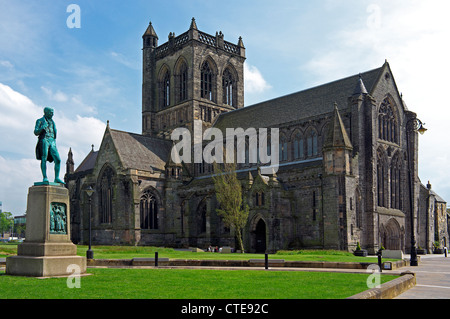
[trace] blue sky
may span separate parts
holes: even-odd
[[[34,159],[35,137],[32,132],[35,120],[42,116],[43,106],[54,106],[59,135],[57,143],[64,164],[71,146],[77,166],[91,149],[91,144],[98,148],[108,119],[112,128],[141,133],[141,37],[151,20],[162,45],[171,31],[178,35],[189,29],[191,18],[195,17],[199,30],[212,34],[222,30],[227,41],[236,43],[241,35],[246,48],[245,101],[246,105],[291,93],[381,66],[387,58],[408,107],[427,125],[429,132],[420,137],[419,176],[425,185],[429,179],[434,190],[450,201],[450,151],[446,121],[450,111],[445,96],[450,71],[449,57],[450,22],[446,15],[450,8],[448,1],[442,0],[421,1],[409,0],[366,1],[362,0],[280,1],[188,1],[130,1],[0,0],[0,151],[0,199],[3,203],[3,210],[18,215],[25,212],[28,186],[41,179],[38,161]],[[69,28],[66,22],[71,13],[66,8],[73,3],[80,7],[81,28]]]

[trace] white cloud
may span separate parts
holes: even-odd
[[[272,86],[266,81],[260,71],[254,66],[249,65],[246,63],[244,63],[244,81],[245,103],[246,106],[250,105],[266,100],[272,90]]]
[[[61,109],[64,109],[72,114],[75,110],[76,113],[81,113],[96,114],[97,112],[96,107],[84,103],[82,98],[79,94],[72,95],[65,93],[60,90],[53,92],[53,90],[44,86],[41,86],[41,89],[45,94],[48,100],[57,104],[53,103],[51,104],[57,106],[61,106]]]
[[[24,214],[26,210],[26,205],[28,188],[32,186],[32,182],[38,181],[41,177],[39,165],[39,162],[31,158],[15,159],[8,159],[0,155],[0,176],[2,177],[2,181],[0,184],[0,198],[2,202],[4,211],[8,211],[16,215]]]
[[[10,69],[14,68],[14,66],[10,61],[4,60],[0,60],[0,65],[6,68]]]
[[[0,146],[0,175],[2,179],[0,186],[0,199],[3,203],[4,210],[19,214],[25,212],[27,189],[42,178],[39,165],[39,161],[35,159],[35,147],[37,140],[33,133],[35,121],[43,115],[43,107],[34,104],[29,98],[6,85],[0,83],[0,135],[2,139]],[[73,118],[69,118],[55,110],[54,119],[58,130],[57,145],[62,161],[60,178],[65,175],[65,163],[69,149],[72,148],[76,164],[80,164],[91,148],[91,143],[99,146],[105,129],[105,124],[96,118],[77,115]],[[48,168],[49,178],[53,178],[53,164],[49,164],[52,168]]]
[[[27,97],[15,91],[9,87],[0,83],[0,134],[2,137],[2,142],[0,145],[0,152],[4,153],[5,152],[23,155],[29,153],[32,144],[26,141],[34,138],[33,131],[35,121],[43,112]]]
[[[136,61],[131,61],[125,56],[123,54],[112,51],[110,54],[111,57],[117,62],[124,65],[129,68],[136,70],[139,70],[140,68],[140,64]]]
[[[255,93],[260,93],[271,88],[271,87],[266,81],[263,77],[261,73],[256,67],[249,65],[246,63],[244,63],[244,80],[245,92],[250,94]]]
[[[60,91],[58,91],[55,93],[50,89],[43,86],[41,86],[41,88],[46,94],[49,99],[53,101],[60,102],[67,102],[68,100],[68,98],[66,94]]]

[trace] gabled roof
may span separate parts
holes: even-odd
[[[250,127],[267,128],[276,126],[296,120],[307,118],[329,113],[333,111],[333,103],[336,102],[340,108],[347,108],[348,104],[348,98],[354,94],[356,85],[361,90],[365,90],[370,94],[374,88],[387,63],[381,67],[319,86],[295,93],[270,100],[236,110],[221,114],[216,121],[214,126],[223,130],[226,128],[239,127],[245,129]],[[360,86],[363,82],[364,89]]]
[[[440,196],[433,190],[429,180],[427,184],[427,185],[420,183],[421,188],[426,191],[429,191],[429,194],[433,195],[435,198],[436,202],[447,203],[447,201],[445,200]]]
[[[172,145],[172,141],[133,133],[109,129],[111,138],[112,139],[118,154],[124,168],[131,169],[129,168],[147,171],[157,170],[164,171],[166,163],[170,155]]]
[[[94,168],[96,161],[98,153],[98,151],[95,151],[92,149],[75,171],[74,173],[78,173],[86,171],[91,170]]]
[[[445,200],[434,191],[432,190],[429,192],[436,197],[435,198],[437,202],[446,203],[446,200]]]

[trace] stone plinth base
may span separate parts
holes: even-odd
[[[29,256],[13,256],[6,259],[6,274],[9,275],[23,276],[40,277],[63,276],[67,276],[72,275],[75,271],[80,274],[86,273],[86,261],[85,257],[77,256],[41,256],[37,257]]]
[[[18,255],[6,258],[6,274],[11,275],[41,277],[62,276],[72,275],[74,271],[78,274],[82,274],[86,272],[86,257],[77,256],[77,249],[70,239],[70,208],[68,191],[64,186],[39,184],[29,188],[27,205],[26,238],[24,242],[18,246]]]
[[[18,246],[18,256],[32,256],[36,257],[41,256],[71,256],[77,254],[77,250],[76,246],[72,243],[30,243],[25,241]]]

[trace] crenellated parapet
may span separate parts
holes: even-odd
[[[156,47],[155,48],[154,53],[156,58],[161,58],[181,49],[192,41],[196,41],[200,43],[226,52],[238,56],[245,57],[245,49],[241,36],[239,39],[237,44],[232,43],[224,40],[224,36],[221,31],[217,32],[215,36],[209,34],[202,31],[198,30],[194,18],[193,18],[190,29],[179,36],[175,36],[175,33],[169,32],[168,41]],[[147,33],[156,36],[156,33],[149,32]]]

